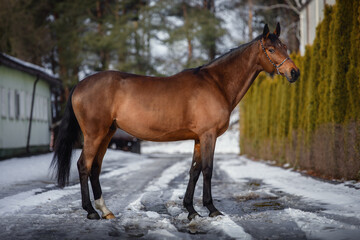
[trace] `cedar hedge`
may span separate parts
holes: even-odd
[[[316,37],[312,46],[307,46],[305,55],[294,54],[290,56],[301,71],[301,77],[296,83],[291,84],[279,76],[271,77],[261,73],[240,104],[240,143],[241,153],[257,158],[268,159],[276,159],[279,165],[288,163],[296,169],[304,169],[318,176],[329,178],[360,180],[360,15],[360,3],[356,0],[349,1],[337,1],[334,6],[326,6],[324,13],[324,19],[317,27]]]

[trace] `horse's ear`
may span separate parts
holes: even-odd
[[[278,38],[280,35],[280,25],[278,21],[276,28],[274,32],[274,33]]]
[[[269,28],[267,24],[265,24],[263,32],[263,39],[266,40],[268,38],[269,34]]]

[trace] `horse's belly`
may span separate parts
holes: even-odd
[[[136,137],[144,140],[157,141],[171,141],[191,139],[197,139],[197,135],[192,131],[193,129],[192,123],[184,116],[181,113],[174,111],[174,109],[166,111],[149,111],[145,109],[139,109],[135,110],[134,107],[132,111],[120,111],[124,114],[119,114],[116,118],[116,122],[119,127],[130,134]]]
[[[155,126],[138,123],[134,125],[125,123],[117,122],[119,127],[130,134],[138,138],[143,140],[154,141],[172,141],[192,139],[198,139],[198,136],[194,132],[189,129],[185,128],[180,129],[174,129],[176,128],[171,129],[163,127],[162,129],[160,125]]]
[[[134,132],[134,134],[130,133],[131,134],[136,137],[143,140],[152,141],[162,142],[167,141],[177,141],[181,140],[198,139],[198,136],[193,132],[189,130],[185,129],[181,130],[178,130],[170,132],[157,132],[147,131],[142,133]]]

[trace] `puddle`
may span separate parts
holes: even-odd
[[[169,214],[167,209],[165,205],[163,204],[154,204],[156,205],[146,206],[145,204],[145,209],[143,210],[148,211],[150,211],[155,212],[159,214]]]
[[[258,211],[259,209],[263,211],[270,210],[280,210],[284,209],[284,208],[281,203],[274,201],[266,201],[262,202],[254,203],[253,206],[255,211]]]
[[[140,226],[136,225],[128,225],[124,227],[126,233],[128,237],[133,238],[139,238],[144,236],[145,235],[144,233],[140,231]],[[115,234],[112,236],[117,237],[122,236],[121,235],[121,233],[117,236],[117,231],[108,232],[110,236],[110,233]]]
[[[264,184],[262,180],[260,179],[245,179],[249,181],[246,183],[245,184],[245,189],[250,190],[257,190],[261,188]]]

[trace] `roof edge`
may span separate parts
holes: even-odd
[[[50,85],[57,86],[62,86],[62,83],[60,79],[56,76],[52,74],[47,73],[45,68],[39,66],[28,62],[23,61],[19,59],[0,52],[0,64],[9,67],[29,74],[34,76],[38,76],[38,77],[47,81]]]

